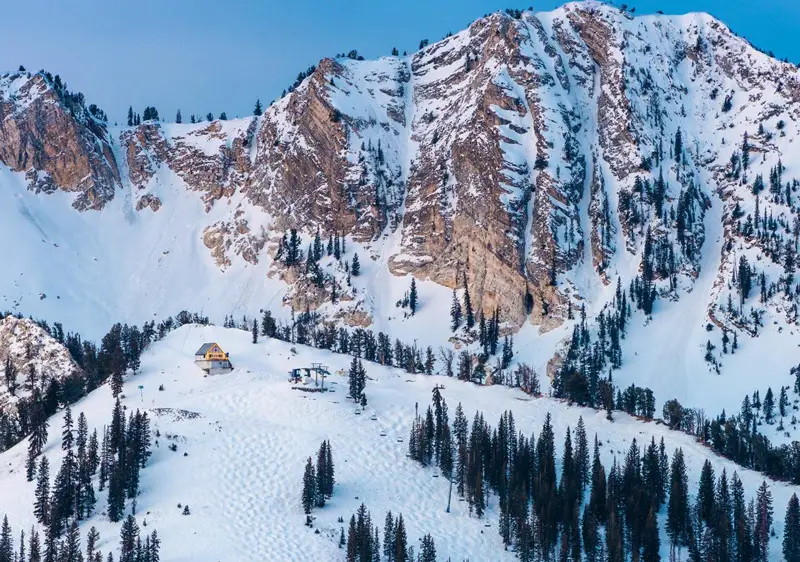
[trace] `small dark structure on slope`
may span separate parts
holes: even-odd
[[[316,391],[323,392],[329,389],[325,389],[325,379],[330,376],[328,367],[318,363],[312,363],[311,367],[307,367],[293,368],[289,373],[289,382],[306,385],[306,387],[299,388],[306,391]]]

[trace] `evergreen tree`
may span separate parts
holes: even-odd
[[[681,449],[676,449],[673,456],[670,472],[670,489],[667,516],[667,533],[670,539],[672,549],[688,546],[688,529],[690,522],[688,491],[688,480],[683,453]]]
[[[85,559],[87,562],[91,562],[94,558],[97,544],[100,538],[99,532],[97,531],[96,527],[92,526],[87,534],[87,538],[86,555]]]
[[[763,411],[765,422],[769,424],[773,423],[774,419],[774,409],[775,405],[774,396],[771,387],[767,389],[763,402]]]
[[[327,494],[327,488],[326,484],[327,470],[326,464],[328,459],[326,452],[327,446],[327,442],[323,441],[318,451],[317,455],[315,473],[316,478],[315,503],[316,507],[324,507]]]
[[[800,503],[796,494],[793,494],[788,503],[785,516],[783,540],[782,545],[782,553],[786,562],[800,562]]]
[[[28,551],[28,562],[42,562],[41,553],[41,545],[38,531],[37,531],[32,527],[30,534],[29,544]]]
[[[258,324],[256,320],[254,318],[252,325],[252,343],[255,344],[258,342],[258,337],[259,333]]]
[[[119,562],[137,562],[137,542],[139,538],[139,528],[134,516],[129,514],[121,526],[120,535],[120,555]]]
[[[12,532],[6,515],[3,518],[2,526],[0,529],[0,562],[14,562],[14,554]]]
[[[773,520],[773,515],[772,496],[766,481],[763,481],[756,494],[755,511],[755,523],[754,527],[755,531],[754,542],[756,549],[757,560],[762,561],[766,561],[768,552],[769,539],[771,532]]]
[[[130,127],[134,126],[134,114],[132,108],[132,106],[129,106],[127,117],[127,126]]]
[[[408,559],[408,553],[407,536],[402,514],[400,514],[396,521],[393,544],[394,548],[394,553],[393,562],[413,562]]]
[[[65,539],[62,544],[60,551],[60,562],[83,562],[80,541],[80,533],[77,522],[74,518],[67,532]]]
[[[593,519],[599,524],[605,523],[606,519],[606,503],[607,499],[606,488],[607,483],[605,469],[600,459],[599,452],[599,441],[595,433],[593,459],[592,463],[591,488],[589,504]]]
[[[574,466],[578,477],[579,489],[579,495],[582,496],[585,488],[589,483],[589,476],[590,462],[587,437],[584,422],[582,416],[580,416],[576,427],[575,436],[576,442]]]
[[[654,507],[651,507],[644,524],[644,529],[642,547],[642,562],[660,562],[660,542],[659,531]]]
[[[461,305],[457,297],[455,288],[453,291],[453,295],[451,307],[450,311],[451,323],[451,330],[455,332],[461,324],[462,316],[462,312]]]
[[[74,441],[73,434],[73,421],[69,404],[65,410],[62,433],[62,449],[66,451],[72,449]]]
[[[257,99],[254,110],[253,115],[258,116],[262,115],[263,111],[260,99]]]
[[[789,405],[789,401],[787,393],[787,387],[781,385],[781,389],[779,401],[779,413],[782,419],[787,415],[787,408]]]
[[[175,123],[180,124],[182,123],[182,118],[181,111],[179,108],[176,113]]]
[[[350,272],[353,277],[358,277],[360,274],[360,265],[359,258],[356,252],[353,257]]]
[[[388,511],[385,518],[384,531],[383,554],[385,555],[388,562],[394,562],[395,550],[395,523],[391,511]]]
[[[420,552],[418,558],[417,557],[418,562],[436,562],[436,550],[434,541],[430,534],[426,534],[421,540]]]
[[[366,372],[361,361],[358,358],[354,357],[351,364],[348,376],[349,394],[352,399],[357,402],[359,401],[364,392],[366,384]]]
[[[713,468],[709,460],[706,459],[701,470],[698,491],[697,502],[698,518],[709,526],[713,525],[715,513],[715,500],[714,475]]]
[[[36,488],[35,490],[34,515],[39,523],[46,526],[49,522],[50,504],[50,491],[49,468],[49,462],[45,456],[42,456],[39,463]]]
[[[466,272],[464,275],[464,302],[463,306],[466,322],[467,329],[471,329],[474,325],[475,321],[474,316],[471,300],[467,283]]]
[[[409,294],[409,307],[413,316],[416,312],[418,299],[416,286],[415,279],[412,277]]]
[[[314,466],[310,457],[308,457],[304,472],[301,502],[303,507],[304,513],[309,514],[316,503],[316,482]]]

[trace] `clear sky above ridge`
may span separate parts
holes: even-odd
[[[24,0],[4,5],[0,50],[0,70],[15,70],[21,63],[31,70],[45,69],[61,75],[70,89],[84,92],[87,99],[107,111],[110,121],[123,121],[129,104],[141,112],[145,105],[156,105],[163,118],[172,119],[178,107],[184,115],[227,112],[229,117],[249,114],[257,97],[267,104],[292,82],[299,72],[324,57],[355,48],[368,59],[389,54],[393,46],[412,53],[424,37],[434,41],[462,29],[481,15],[508,7],[527,8],[532,0],[516,3],[511,0],[349,0],[294,0],[290,2],[269,0],[139,0],[130,3],[105,0]],[[795,0],[697,0],[629,1],[638,14],[662,11],[671,15],[706,10],[763,50],[800,63],[800,3]],[[549,0],[533,3],[534,10],[550,10],[564,2]]]

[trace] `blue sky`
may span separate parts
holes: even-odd
[[[163,116],[171,119],[179,107],[184,115],[226,111],[229,117],[250,112],[257,96],[268,103],[295,79],[297,73],[324,57],[355,48],[367,58],[390,54],[392,46],[412,52],[423,37],[435,42],[449,31],[458,31],[483,14],[508,7],[526,8],[531,2],[516,4],[510,0],[350,0],[297,0],[278,2],[271,0],[139,0],[135,3],[104,0],[22,0],[4,5],[0,39],[0,70],[13,70],[23,63],[30,71],[42,68],[61,75],[71,89],[84,92],[88,101],[96,103],[114,120],[123,120],[129,104],[141,112],[145,105],[155,105]],[[628,2],[638,13],[707,11],[758,46],[792,62],[800,62],[800,45],[795,36],[800,27],[800,4],[794,0],[669,0],[636,2]],[[548,0],[534,3],[535,10],[549,10],[562,3]]]

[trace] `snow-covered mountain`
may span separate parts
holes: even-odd
[[[584,308],[590,332],[601,341],[600,355],[621,357],[613,381],[622,387],[632,383],[653,389],[660,404],[671,398],[714,412],[737,409],[744,394],[794,384],[788,370],[798,362],[796,254],[800,229],[797,160],[791,149],[798,134],[800,75],[795,67],[764,54],[707,14],[636,16],[597,2],[571,3],[551,12],[497,12],[411,55],[360,61],[359,56],[324,59],[259,117],[187,124],[146,121],[137,126],[117,127],[104,122],[102,112],[47,73],[11,72],[0,77],[0,225],[9,243],[0,277],[0,308],[61,322],[95,338],[116,321],[140,323],[185,309],[200,312],[219,322],[228,314],[252,317],[265,308],[286,321],[293,311],[317,310],[342,325],[366,326],[421,345],[470,345],[476,334],[451,333],[448,313],[453,287],[462,299],[465,283],[477,311],[500,310],[504,333],[514,333],[517,358],[552,376],[570,358],[569,343]],[[323,243],[337,235],[347,241],[342,260],[324,256],[315,282],[303,265],[287,265],[282,237],[295,228],[303,251],[319,231]],[[602,336],[610,319],[620,313],[622,292],[632,312],[619,353]],[[398,307],[414,276],[421,301],[415,316]],[[362,274],[351,279],[344,267],[358,252]]]

